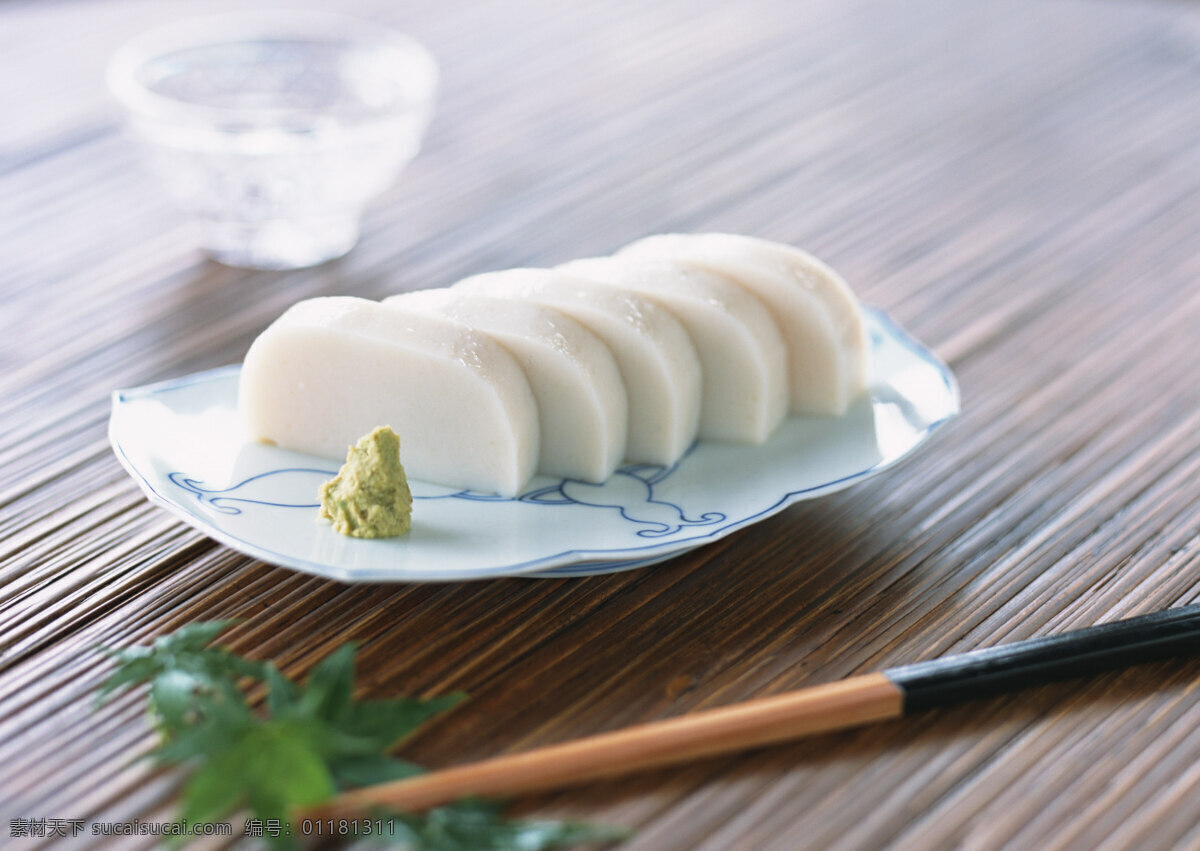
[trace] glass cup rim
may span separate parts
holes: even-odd
[[[106,68],[106,83],[111,96],[128,112],[148,118],[209,123],[251,114],[259,119],[274,114],[292,114],[294,108],[216,106],[186,102],[148,89],[137,77],[146,64],[170,54],[188,49],[254,40],[283,40],[291,38],[312,38],[333,43],[386,45],[397,49],[409,65],[414,87],[420,94],[416,107],[428,107],[435,97],[439,76],[436,61],[426,47],[413,37],[385,25],[343,14],[330,12],[273,10],[224,13],[182,19],[147,30],[127,40],[112,55]]]

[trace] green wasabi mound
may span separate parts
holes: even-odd
[[[400,536],[409,532],[411,525],[412,495],[399,456],[400,438],[389,426],[382,426],[363,437],[348,451],[347,459],[335,478],[321,485],[319,518],[331,520],[335,531],[349,536],[361,538],[380,538]]]

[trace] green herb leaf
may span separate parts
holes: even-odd
[[[183,670],[167,670],[155,676],[151,683],[151,701],[162,725],[168,730],[179,730],[196,721],[198,698],[207,693],[220,691],[222,687],[210,678]]]
[[[369,754],[365,755],[336,758],[330,762],[330,769],[339,788],[353,788],[373,785],[408,778],[424,772],[423,768],[412,763],[382,754]]]
[[[212,621],[202,621],[189,624],[170,634],[156,638],[153,645],[155,651],[162,653],[175,653],[179,654],[204,651],[221,633],[240,622],[236,618]]]
[[[160,764],[204,763],[222,753],[260,721],[243,701],[232,701],[222,694],[199,697],[195,703],[187,725],[164,737],[161,745],[148,755]]]
[[[183,799],[184,807],[182,817],[194,822],[216,820],[225,814],[235,810],[243,798],[243,790],[236,785],[228,782],[233,760],[224,755],[208,762],[193,774],[183,791]]]
[[[269,687],[268,704],[273,717],[308,721],[318,726],[323,751],[332,764],[340,766],[360,757],[380,756],[410,735],[423,723],[453,707],[462,699],[462,695],[454,694],[426,700],[407,698],[355,701],[353,695],[355,664],[355,647],[350,643],[337,649],[314,667],[303,687],[296,686],[271,666],[267,667],[266,676]],[[374,774],[384,770],[382,762],[376,762],[370,772]]]
[[[465,697],[459,693],[427,700],[406,698],[354,701],[355,646],[344,644],[315,666],[302,687],[288,679],[271,663],[254,662],[210,644],[234,621],[198,622],[154,641],[152,646],[107,651],[119,664],[100,690],[101,697],[125,687],[149,683],[149,707],[162,736],[162,744],[149,755],[160,764],[176,765],[192,771],[182,793],[183,817],[193,822],[216,820],[243,809],[256,819],[286,819],[297,808],[317,803],[344,789],[401,779],[424,770],[387,752],[425,722],[457,705]],[[534,851],[623,837],[623,831],[572,822],[506,820],[497,804],[471,800],[421,814],[391,814],[398,833],[388,842],[419,851]],[[255,712],[239,686],[248,679],[266,682],[265,707]],[[281,838],[272,844],[289,846],[290,840]]]
[[[456,706],[466,696],[460,693],[425,700],[404,698],[362,701],[351,706],[340,716],[338,727],[349,735],[371,741],[380,749],[388,749],[402,741],[424,723]]]
[[[300,698],[300,688],[286,677],[271,663],[265,663],[264,668],[264,679],[268,687],[267,702],[268,713],[274,717],[282,717],[289,713]]]
[[[609,827],[569,821],[534,821],[507,819],[502,815],[502,804],[478,800],[467,800],[431,810],[422,816],[400,813],[388,813],[398,820],[395,841],[417,851],[541,851],[589,842],[617,841],[629,837],[627,831]],[[402,834],[399,829],[402,824],[405,829]]]
[[[158,662],[148,655],[138,656],[133,654],[113,653],[112,655],[118,660],[119,666],[102,685],[98,694],[99,700],[117,690],[124,687],[151,681],[160,670]]]
[[[164,735],[171,736],[196,720],[193,716],[194,704],[207,696],[220,694],[231,700],[242,701],[238,680],[244,677],[260,679],[264,676],[264,665],[236,655],[225,649],[208,646],[218,635],[237,622],[231,620],[191,623],[175,633],[157,638],[151,647],[137,647],[108,652],[118,661],[118,667],[100,689],[100,699],[121,688],[150,683],[150,710]]]
[[[304,692],[298,704],[300,713],[336,722],[352,709],[356,646],[352,643],[346,643],[335,650],[313,668],[307,679]]]
[[[285,820],[293,807],[318,802],[334,794],[335,786],[321,754],[313,748],[305,730],[287,722],[261,721],[247,727],[241,735],[197,770],[183,792],[184,818],[193,821],[214,821],[234,810],[248,808],[257,818]]]

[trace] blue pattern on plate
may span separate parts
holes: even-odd
[[[617,512],[625,521],[646,527],[635,532],[639,537],[660,538],[674,534],[688,527],[711,525],[726,520],[726,515],[719,512],[706,512],[697,517],[688,517],[685,509],[674,503],[655,498],[654,487],[674,473],[678,465],[665,466],[641,464],[621,468],[602,485],[569,479],[522,494],[515,501],[539,505],[574,505]],[[252,505],[277,508],[317,509],[318,502],[298,502],[288,494],[315,493],[320,484],[337,474],[333,470],[306,468],[282,468],[257,474],[229,487],[214,489],[204,488],[204,481],[177,470],[166,475],[172,484],[194,496],[198,502],[226,515],[243,514],[243,507]],[[414,493],[414,499],[461,499],[493,502],[514,501],[510,498],[467,491],[459,491],[441,494]],[[313,481],[298,481],[298,477],[311,477]],[[414,486],[421,489],[423,483],[416,482]]]
[[[171,483],[195,496],[199,503],[211,506],[214,510],[227,515],[238,515],[244,513],[235,503],[283,508],[300,508],[315,509],[319,505],[315,502],[298,503],[293,501],[280,501],[282,497],[270,495],[274,493],[314,493],[317,485],[301,490],[295,481],[296,474],[319,476],[322,482],[337,473],[331,471],[305,468],[285,468],[257,474],[239,483],[223,489],[207,489],[202,487],[203,481],[189,477],[183,472],[170,472],[167,477]]]
[[[666,467],[655,465],[633,465],[618,469],[604,484],[595,484],[571,479],[522,495],[521,501],[545,505],[580,505],[595,508],[616,510],[625,521],[647,526],[637,531],[638,537],[659,538],[675,534],[688,527],[710,525],[723,521],[727,515],[719,512],[706,512],[695,518],[689,518],[682,507],[674,503],[654,498],[654,486],[665,480],[677,469],[677,465]]]

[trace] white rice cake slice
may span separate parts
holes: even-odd
[[[756,238],[729,234],[666,234],[640,239],[620,250],[620,255],[665,258],[723,274],[738,282],[763,301],[778,323],[788,348],[790,407],[793,413],[839,415],[866,389],[868,357],[867,337],[859,303],[843,279],[825,264],[797,248]]]
[[[698,433],[702,439],[759,445],[766,441],[783,420],[788,410],[787,351],[779,328],[762,302],[727,277],[672,261],[635,257],[599,257],[574,261],[556,268],[568,274],[638,293],[668,309],[685,326],[699,357],[702,374],[702,398]]]
[[[561,312],[523,301],[495,298],[447,289],[429,289],[387,298],[382,304],[453,319],[488,335],[510,352],[525,373],[537,403],[541,437],[538,473],[601,484],[611,475],[624,456],[628,413],[625,391],[618,368],[607,346],[586,328]]]
[[[401,437],[403,463],[410,478],[471,490],[515,497],[533,476],[539,450],[538,408],[523,371],[507,350],[485,334],[453,321],[357,298],[331,297],[302,301],[288,310],[257,338],[246,355],[240,378],[239,406],[252,439],[341,461],[350,445],[380,425],[390,425]]]
[[[571,277],[550,269],[513,269],[473,276],[454,285],[454,290],[528,301],[558,310],[587,327],[607,345],[615,358],[629,399],[626,457],[629,461],[667,466],[675,463],[690,448],[697,435],[701,394],[701,373],[698,357],[685,329],[668,311],[639,295]]]

